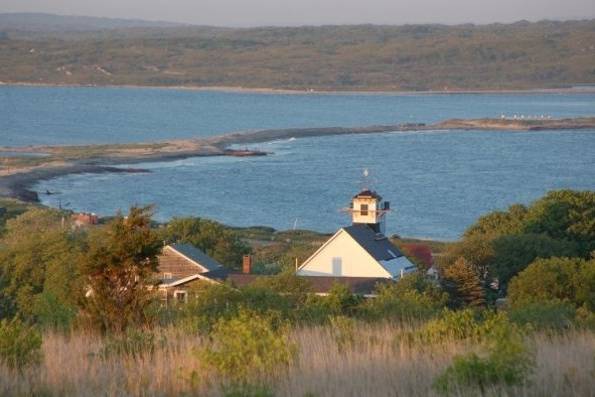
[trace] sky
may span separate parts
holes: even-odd
[[[283,26],[372,23],[378,24],[435,23],[453,24],[464,23],[482,24],[496,22],[508,23],[524,19],[531,21],[546,19],[564,20],[569,19],[595,18],[595,0],[388,0],[99,0],[0,0],[0,12],[42,12],[69,15],[79,15],[171,21],[197,24],[238,27],[270,25]]]

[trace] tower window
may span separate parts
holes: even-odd
[[[360,207],[360,215],[363,216],[367,216],[368,214],[368,204],[361,204]]]

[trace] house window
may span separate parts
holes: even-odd
[[[360,215],[363,216],[367,216],[368,214],[368,204],[361,204],[360,207]]]
[[[174,292],[174,298],[177,302],[182,303],[186,303],[187,301],[187,292],[182,290],[177,290],[175,291]]]
[[[165,272],[167,273],[163,273],[163,279],[165,280],[169,280],[173,279],[173,274],[171,273]]]

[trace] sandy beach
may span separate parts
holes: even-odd
[[[0,86],[43,87],[94,88],[92,87],[113,88],[154,89],[217,92],[256,94],[304,95],[400,95],[404,96],[423,95],[455,95],[498,94],[506,95],[543,94],[595,94],[595,85],[571,87],[524,89],[476,90],[432,90],[418,91],[371,89],[354,90],[312,89],[287,89],[260,87],[222,86],[208,86],[186,85],[162,86],[120,84],[116,85],[76,84],[63,84],[20,82],[6,82],[0,81]]]

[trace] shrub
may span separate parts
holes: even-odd
[[[533,303],[537,304],[546,301],[558,300],[570,303],[576,307],[585,306],[591,310],[595,310],[595,259],[585,260],[578,258],[550,258],[548,259],[539,259],[530,264],[527,268],[511,280],[508,291],[508,297],[512,307],[522,306]]]
[[[502,384],[509,386],[523,384],[530,374],[534,365],[534,353],[525,346],[522,335],[514,325],[507,321],[505,316],[491,316],[483,325],[484,343],[487,349],[487,356],[480,356],[475,353],[455,357],[452,364],[434,381],[434,387],[439,393],[448,394],[460,388],[479,388],[482,396],[486,388],[493,385]]]
[[[558,301],[546,301],[538,303],[532,303],[512,309],[509,313],[510,320],[520,325],[528,325],[537,330],[548,330],[561,331],[571,327],[576,313],[575,308],[570,304]]]
[[[324,299],[331,313],[337,315],[345,314],[346,315],[353,314],[357,305],[362,302],[362,297],[352,294],[348,287],[343,284],[335,282],[331,287],[327,295]]]
[[[355,333],[355,320],[351,318],[343,316],[336,316],[330,318],[331,331],[337,345],[339,351],[344,351],[354,345],[356,340]]]
[[[194,332],[210,332],[213,326],[222,318],[229,318],[236,315],[242,298],[242,295],[240,291],[227,285],[201,283],[190,292],[195,296],[187,304],[178,309],[178,314],[181,319],[181,324],[187,331]]]
[[[44,328],[57,329],[65,331],[69,329],[76,316],[76,310],[72,307],[60,301],[53,293],[44,291],[35,298],[32,311],[38,324]]]
[[[478,314],[470,309],[455,311],[445,309],[439,318],[429,321],[419,330],[410,335],[415,339],[423,343],[438,343],[447,340],[461,340],[477,336],[479,332],[479,321],[477,318]]]
[[[441,290],[418,274],[406,276],[396,284],[386,284],[379,286],[376,291],[377,296],[373,299],[369,299],[363,302],[360,308],[360,314],[365,318],[372,320],[377,320],[406,321],[427,319],[437,314],[445,306],[447,299],[447,295],[440,291]]]
[[[269,318],[247,310],[241,310],[237,316],[229,319],[222,318],[215,325],[210,335],[214,344],[200,351],[203,361],[233,385],[246,385],[267,375],[274,375],[276,371],[286,369],[296,354],[295,345],[289,342],[285,327],[274,328]]]
[[[584,305],[576,310],[575,323],[578,327],[586,328],[595,331],[595,313],[590,310]]]
[[[0,360],[8,367],[14,369],[21,370],[30,365],[36,365],[40,363],[42,356],[41,350],[42,340],[41,334],[33,328],[26,325],[16,318],[11,321],[5,320],[0,321]]]

